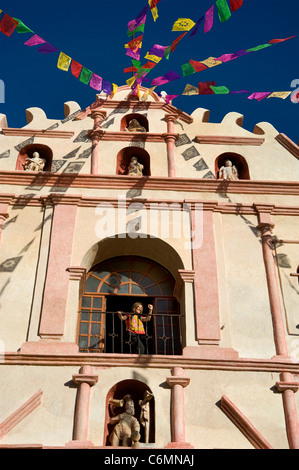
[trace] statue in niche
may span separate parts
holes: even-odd
[[[132,156],[131,159],[130,163],[128,167],[128,175],[135,176],[143,176],[143,172],[144,166],[138,162],[138,160],[136,156]]]
[[[110,423],[115,425],[109,437],[109,440],[112,446],[116,446],[135,447],[133,448],[139,447],[140,433],[140,424],[136,417],[134,417],[135,411],[134,402],[130,395],[125,395],[122,400],[110,399],[109,404],[113,406],[120,406],[125,408],[124,412],[112,417]]]
[[[140,419],[141,424],[144,428],[145,434],[145,443],[148,443],[149,441],[150,418],[149,403],[152,398],[153,398],[153,394],[147,390],[146,390],[144,394],[143,400],[139,400],[139,404],[141,408]]]
[[[129,125],[125,128],[125,131],[132,132],[146,132],[146,129],[142,126],[140,124],[138,120],[134,118],[133,119],[129,121]]]
[[[43,171],[46,163],[46,159],[41,157],[40,156],[38,152],[33,152],[32,157],[27,157],[25,161],[24,168],[26,170],[32,171],[36,171],[40,172]]]
[[[233,180],[238,180],[238,171],[236,167],[234,166],[230,160],[226,160],[224,163],[224,164],[220,169],[219,173],[219,177],[220,179]]]

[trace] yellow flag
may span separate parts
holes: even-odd
[[[132,77],[126,81],[126,82],[128,86],[133,86],[131,85],[135,82],[136,78],[134,75],[133,77]]]
[[[156,87],[155,85],[154,87],[147,89],[143,95],[142,94],[141,101],[146,101],[149,95],[153,96],[152,95],[152,93]]]
[[[151,9],[152,15],[155,22],[158,17],[158,10],[156,6],[155,7]]]
[[[172,31],[188,31],[193,28],[193,27],[195,24],[191,19],[185,18],[180,18],[173,24]]]
[[[146,53],[145,58],[146,58],[156,63],[158,63],[161,59],[162,58],[154,55],[150,55],[147,51],[147,55]]]
[[[116,84],[112,83],[112,90],[111,97],[112,97],[116,94],[118,87]]]
[[[270,94],[267,98],[275,97],[278,98],[286,99],[291,93],[291,91],[287,92],[274,92]]]
[[[61,52],[58,59],[57,67],[60,69],[64,71],[68,71],[70,64],[72,59],[68,56],[62,52]]]
[[[189,84],[187,84],[182,94],[183,95],[198,95],[199,93],[198,87],[193,86]]]
[[[222,61],[220,61],[213,57],[209,57],[209,58],[203,61],[201,61],[199,62],[205,65],[210,68],[215,66],[218,65],[222,64]]]

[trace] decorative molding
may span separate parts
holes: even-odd
[[[243,145],[252,146],[260,146],[265,142],[265,138],[253,137],[231,136],[209,135],[199,135],[195,137],[195,141],[200,144],[228,145],[236,145],[245,146]]]
[[[251,443],[256,449],[273,449],[272,447],[266,440],[262,435],[252,424],[230,400],[224,395],[222,395],[220,403],[221,409],[236,426]]]
[[[102,108],[113,109],[120,109],[129,110],[133,109],[136,113],[150,109],[163,109],[168,113],[177,115],[177,118],[186,123],[192,123],[193,119],[190,115],[178,109],[170,104],[165,103],[165,101],[148,101],[144,102],[140,101],[122,101],[112,99],[114,100],[99,100],[91,105],[81,112],[76,115],[75,120],[80,120],[84,119],[90,115],[93,111],[98,110]]]
[[[158,190],[182,192],[200,192],[224,193],[223,181],[212,179],[199,178],[163,177],[136,177],[124,175],[102,175],[80,174],[58,173],[44,172],[37,175],[33,173],[19,170],[7,171],[0,171],[0,185],[33,186],[37,180],[39,186],[43,186],[77,188],[110,189],[129,190],[127,189],[141,187],[145,190]],[[230,194],[252,194],[299,195],[299,182],[291,181],[265,181],[237,180],[228,182],[225,184],[225,193]]]
[[[75,384],[80,385],[83,383],[86,383],[91,386],[95,385],[98,381],[98,375],[88,374],[84,374],[80,373],[78,374],[74,374],[72,375],[72,379]]]
[[[195,275],[195,271],[191,270],[187,270],[179,269],[178,271],[178,275],[176,280],[173,294],[179,302],[181,298],[183,286],[185,282],[189,282],[193,283],[194,281]]]
[[[5,435],[34,410],[40,405],[43,392],[39,390],[28,400],[20,407],[6,419],[0,424],[0,439],[2,439]]]
[[[202,210],[225,214],[246,215],[257,215],[256,204],[224,203],[220,201],[206,201],[190,199],[162,199],[150,198],[145,199],[137,198],[128,198],[124,201],[127,209],[133,203],[138,203],[142,204],[144,208],[148,209],[171,210],[182,210],[184,205],[188,205],[190,210],[197,209],[199,204]],[[61,204],[70,205],[78,205],[78,207],[96,207],[100,204],[107,204],[107,208],[113,206],[117,208],[120,201],[114,197],[87,197],[79,195],[63,194],[52,194],[47,196],[15,195],[9,195],[8,201],[11,206],[48,206]],[[299,206],[275,206],[272,204],[267,205],[265,203],[263,206],[265,212],[275,216],[281,215],[294,216],[299,216]],[[279,240],[273,239],[273,242],[280,243],[299,243],[299,241],[283,240]],[[7,199],[4,195],[0,195],[0,204]],[[153,206],[155,204],[158,206]]]
[[[298,159],[299,159],[299,146],[296,144],[289,138],[285,135],[285,134],[281,133],[274,138],[285,148],[293,155]]]
[[[15,128],[14,128],[2,128],[2,133],[6,136],[20,136],[33,137],[56,138],[69,139],[74,136],[75,133],[71,131],[48,130],[35,129]]]
[[[283,392],[287,390],[290,390],[294,392],[294,393],[298,391],[299,387],[299,382],[294,381],[292,382],[280,381],[282,382],[276,382],[275,386],[276,388],[279,392]]]
[[[170,137],[176,140],[180,134],[166,134],[146,132],[139,132],[117,131],[106,131],[99,129],[94,129],[87,132],[91,140],[108,141],[126,141],[130,142],[134,141],[161,142],[165,142],[165,139]]]
[[[85,364],[97,367],[125,367],[158,368],[183,367],[184,369],[215,370],[228,370],[264,372],[288,372],[299,375],[299,361],[289,358],[277,356],[273,359],[237,358],[231,358],[230,349],[228,355],[222,354],[221,358],[206,357],[208,355],[201,356],[201,346],[194,347],[194,350],[198,348],[198,353],[191,356],[152,355],[149,362],[147,356],[143,356],[137,363],[135,355],[106,353],[75,353],[67,352],[57,349],[57,353],[51,346],[60,346],[56,343],[48,343],[49,349],[45,343],[44,350],[31,348],[33,349],[25,353],[25,348],[17,352],[8,352],[4,353],[4,360],[6,365],[38,365],[81,366]],[[79,347],[74,343],[68,343],[74,347]],[[39,345],[42,341],[38,341],[34,344]],[[34,341],[29,344],[33,345]],[[29,343],[24,343],[24,346]]]

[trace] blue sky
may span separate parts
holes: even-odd
[[[227,22],[221,24],[216,13],[211,31],[204,34],[202,25],[195,37],[189,39],[188,33],[168,60],[163,59],[147,77],[153,79],[172,70],[182,76],[181,65],[192,59],[198,61],[266,43],[273,39],[290,37],[296,35],[294,39],[278,44],[159,87],[155,90],[179,95],[172,104],[190,114],[198,107],[210,109],[210,122],[220,122],[228,112],[234,111],[244,115],[244,128],[252,132],[255,124],[264,121],[269,122],[278,130],[299,144],[299,104],[292,103],[290,97],[284,100],[275,98],[260,101],[248,100],[246,95],[211,95],[181,96],[186,84],[197,86],[198,82],[215,81],[217,86],[224,85],[231,90],[247,89],[251,92],[293,91],[299,87],[299,69],[298,64],[299,42],[299,0],[244,0],[243,6],[233,14]],[[123,69],[131,66],[131,60],[125,53],[124,45],[129,39],[127,35],[127,23],[136,17],[147,3],[147,0],[135,0],[135,2],[90,0],[86,2],[75,0],[53,0],[48,3],[35,0],[0,0],[0,7],[5,13],[20,19],[38,35],[107,81],[122,85],[132,75],[123,73]],[[38,52],[36,47],[28,47],[23,44],[33,33],[19,34],[15,31],[10,38],[0,32],[0,47],[1,59],[0,78],[5,84],[5,103],[0,103],[0,113],[6,114],[9,128],[26,126],[25,108],[41,107],[50,119],[64,119],[63,102],[76,100],[83,109],[95,100],[96,91],[80,82],[70,72],[63,72],[57,68],[58,53],[45,55]],[[155,23],[150,13],[147,18],[140,60],[145,63],[144,56],[153,44],[168,45],[181,33],[171,31],[173,23],[179,18],[190,18],[195,22],[214,4],[214,0],[161,0],[158,4],[159,17]],[[298,81],[296,88],[290,87],[294,79]]]

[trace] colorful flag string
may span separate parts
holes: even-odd
[[[115,93],[117,85],[104,80],[101,77],[79,63],[63,52],[60,51],[54,46],[38,35],[34,33],[34,31],[24,24],[21,20],[14,18],[0,10],[0,14],[4,14],[0,21],[0,31],[7,36],[10,37],[15,30],[20,34],[29,33],[34,34],[23,44],[29,47],[38,46],[37,51],[43,54],[49,54],[59,52],[59,55],[57,63],[57,68],[63,71],[67,72],[71,69],[71,74],[82,83],[90,86],[98,91],[102,91],[108,94]]]
[[[180,79],[185,77],[202,71],[244,56],[250,53],[259,51],[276,44],[279,44],[293,38],[298,36],[292,36],[287,38],[281,39],[271,39],[268,43],[256,46],[252,48],[242,49],[234,53],[230,54],[224,54],[218,57],[210,57],[204,60],[200,61],[195,61],[194,59],[190,59],[188,63],[180,65],[183,73]],[[166,77],[158,77],[153,80],[150,84],[158,86],[167,83],[162,79]],[[179,79],[178,74],[177,74],[175,80]]]

